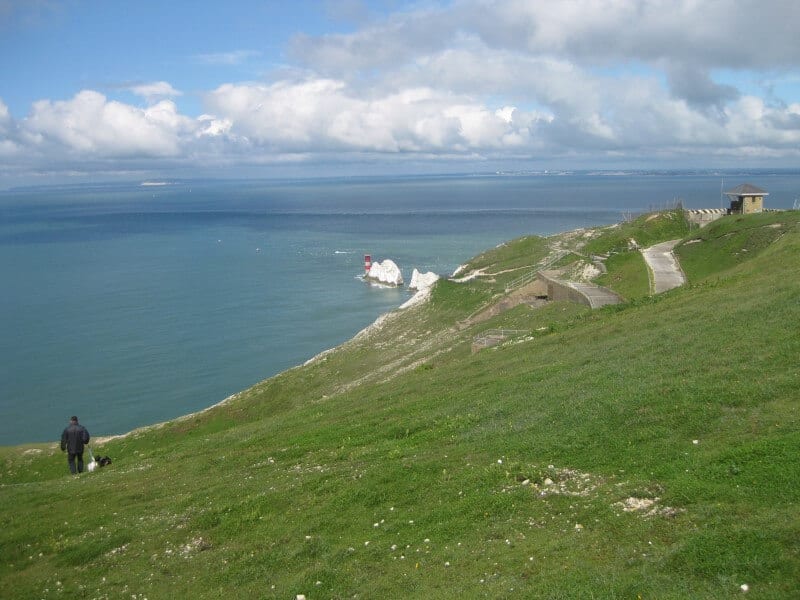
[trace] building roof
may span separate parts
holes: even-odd
[[[738,186],[728,191],[724,192],[726,196],[743,196],[756,195],[765,196],[769,193],[762,189],[747,183]]]

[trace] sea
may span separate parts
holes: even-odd
[[[634,215],[681,204],[687,208],[721,208],[721,191],[746,182],[768,190],[767,207],[791,209],[800,195],[800,171],[652,172],[522,172],[429,176],[239,181],[179,180],[20,188],[0,192],[0,446],[56,441],[71,415],[76,415],[94,436],[115,435],[198,411],[338,345],[411,297],[407,289],[376,286],[363,282],[364,255],[396,262],[408,283],[413,269],[447,276],[472,257],[507,240],[530,234],[545,236],[572,229],[613,224]]]

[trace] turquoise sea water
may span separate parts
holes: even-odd
[[[528,234],[546,235],[573,228],[617,223],[624,213],[663,207],[680,197],[687,208],[719,208],[721,174],[664,173],[568,174],[238,182],[178,182],[166,186],[112,185],[32,189],[0,193],[0,413],[3,425],[2,445],[57,439],[70,414],[77,414],[93,435],[115,434],[199,410],[344,341],[410,296],[407,291],[369,286],[361,281],[364,254],[395,260],[408,282],[413,268],[448,275],[463,261],[505,240]],[[726,189],[746,181],[769,190],[768,207],[789,208],[800,193],[800,173],[724,173]]]

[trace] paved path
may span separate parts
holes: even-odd
[[[676,258],[672,251],[680,240],[673,240],[658,244],[642,250],[643,256],[652,273],[653,277],[651,288],[654,294],[658,294],[680,286],[685,284],[686,280],[684,275]]]

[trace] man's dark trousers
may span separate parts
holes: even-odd
[[[83,453],[68,453],[68,462],[70,471],[73,475],[77,473],[82,473],[84,468]],[[76,469],[76,457],[77,459],[77,472]]]

